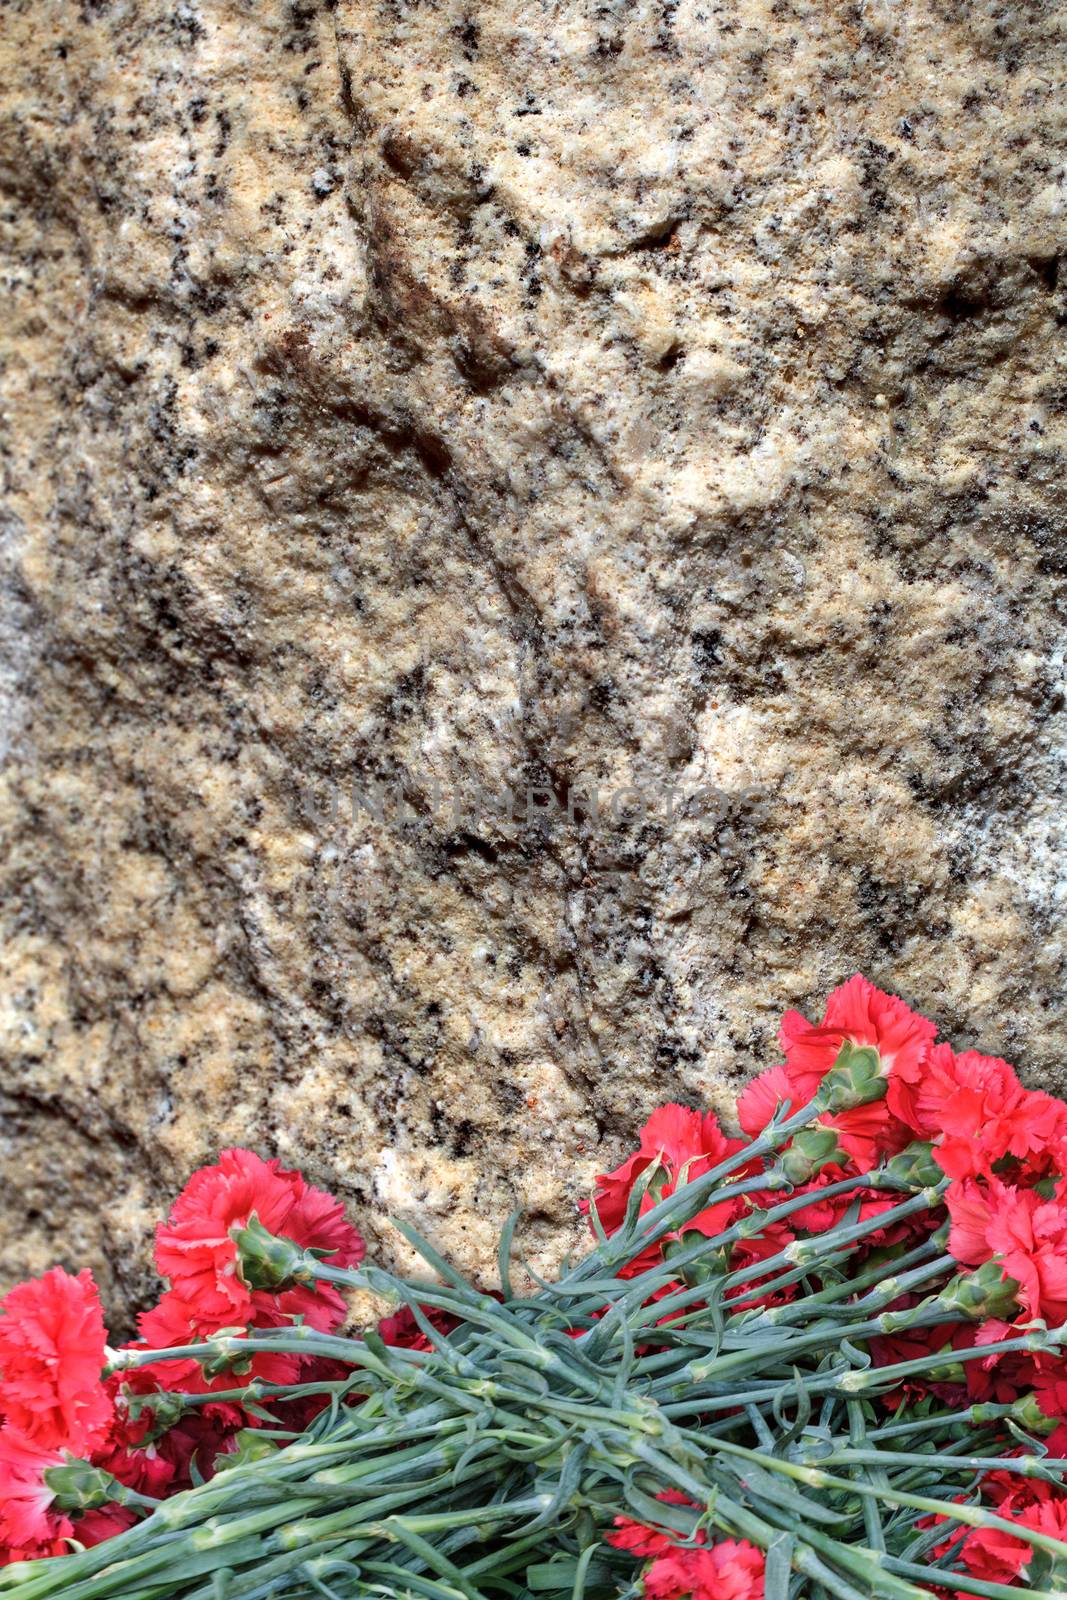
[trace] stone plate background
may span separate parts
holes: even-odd
[[[490,1271],[497,1227],[516,1202],[527,1208],[526,1247],[544,1270],[578,1237],[577,1199],[666,1097],[727,1108],[739,1083],[774,1059],[775,1021],[858,969],[932,1013],[954,1038],[1015,1059],[1031,1083],[1062,1087],[1062,581],[1064,570],[1064,129],[1062,8],[1035,3],[758,0],[336,0],[15,0],[2,9],[3,448],[2,1155],[3,1281],[59,1260],[96,1268],[116,1327],[151,1296],[150,1223],[193,1166],[233,1140],[285,1157],[342,1194],[376,1250],[403,1261],[385,1216],[408,1216],[467,1268]]]

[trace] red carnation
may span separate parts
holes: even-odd
[[[1059,1355],[1049,1356],[1040,1352],[1032,1358],[1032,1386],[1035,1400],[1046,1418],[1067,1418],[1067,1366]]]
[[[644,1574],[643,1587],[647,1600],[710,1600],[763,1600],[764,1590],[765,1559],[763,1553],[747,1541],[726,1540],[707,1547],[678,1547],[654,1559]]]
[[[693,1543],[679,1544],[680,1535],[622,1516],[616,1516],[614,1530],[606,1536],[609,1545],[638,1557],[652,1558],[641,1583],[647,1600],[736,1600],[763,1600],[765,1559],[761,1551],[745,1541],[725,1540],[708,1547],[706,1530],[698,1529]],[[685,1493],[673,1489],[661,1492],[655,1497],[664,1504],[698,1507]]]
[[[44,1480],[47,1470],[64,1466],[70,1458],[65,1451],[29,1440],[9,1424],[0,1427],[0,1565],[69,1553],[71,1538],[85,1545],[98,1543],[131,1525],[135,1518],[128,1509],[112,1504],[74,1517],[55,1507],[55,1493]]]
[[[208,1393],[214,1388],[240,1388],[242,1377],[224,1374],[219,1379],[207,1380],[196,1362],[163,1361],[117,1374],[112,1379],[116,1418],[106,1450],[94,1456],[94,1464],[113,1474],[119,1482],[150,1498],[163,1498],[212,1475],[216,1457],[229,1449],[238,1430],[258,1425],[237,1402],[213,1400],[190,1407],[174,1419],[174,1395]]]
[[[755,1139],[761,1134],[771,1120],[780,1104],[790,1102],[792,1111],[799,1109],[801,1103],[787,1068],[779,1064],[758,1075],[748,1083],[741,1093],[737,1108],[737,1115],[740,1126],[750,1138]]]
[[[763,1131],[778,1102],[788,1100],[794,1112],[809,1103],[846,1043],[876,1050],[887,1082],[887,1097],[818,1120],[836,1131],[840,1146],[862,1172],[869,1170],[885,1156],[896,1154],[912,1140],[911,1126],[904,1112],[912,1084],[918,1082],[937,1029],[931,1022],[911,1010],[900,998],[886,994],[858,974],[830,994],[822,1023],[812,1024],[797,1011],[788,1012],[781,1022],[780,1041],[786,1057],[785,1064],[759,1076],[742,1094],[737,1111],[742,1128],[753,1138]]]
[[[1034,1359],[1031,1355],[1019,1352],[998,1352],[987,1356],[981,1361],[968,1361],[964,1366],[968,1399],[973,1402],[992,1402],[1010,1404],[1032,1387],[1036,1373]],[[973,1330],[972,1345],[977,1347],[999,1343],[1013,1338],[1018,1333],[1014,1325],[991,1317]],[[956,1348],[965,1348],[957,1331]]]
[[[1051,1199],[1046,1199],[1036,1190],[1015,1188],[994,1177],[985,1180],[965,1179],[952,1185],[945,1196],[952,1222],[948,1248],[959,1262],[973,1267],[995,1258],[1000,1262],[1004,1276],[1019,1283],[1018,1300],[1031,1317],[1042,1317],[1057,1327],[1067,1319],[1067,1182],[1061,1181]]]
[[[668,1104],[655,1111],[641,1130],[639,1150],[611,1174],[598,1176],[593,1205],[607,1234],[615,1233],[622,1225],[632,1189],[639,1178],[654,1164],[661,1169],[641,1198],[640,1215],[650,1212],[659,1200],[672,1195],[678,1187],[709,1172],[722,1161],[744,1148],[745,1141],[726,1138],[713,1113],[704,1114],[677,1104]],[[711,1238],[729,1226],[744,1204],[739,1200],[726,1200],[703,1210],[685,1225],[685,1231],[698,1231]],[[656,1260],[667,1239],[679,1237],[672,1232],[623,1269],[622,1276],[634,1276]]]
[[[811,1024],[797,1011],[786,1012],[779,1031],[791,1081],[805,1101],[812,1097],[826,1072],[832,1067],[844,1042],[877,1050],[885,1074],[906,1082],[918,1080],[936,1033],[935,1024],[909,1008],[904,1000],[881,991],[858,973],[830,994],[821,1024]]]
[[[989,1172],[996,1162],[1011,1157],[1038,1171],[1046,1169],[1063,1145],[1067,1131],[1067,1107],[1043,1092],[1026,1091],[1008,1062],[972,1050],[956,1055],[947,1043],[932,1047],[921,1081],[911,1093],[915,1129],[924,1137],[935,1141],[935,1155],[943,1170],[953,1178],[974,1177]]]
[[[1033,1557],[1033,1547],[1024,1540],[1017,1538],[998,1528],[976,1528],[967,1533],[959,1549],[959,1558],[972,1576],[984,1582],[1008,1584],[1023,1576]],[[1028,1504],[1012,1504],[1011,1521],[1061,1540],[1067,1539],[1067,1497],[1035,1499]]]
[[[159,1464],[154,1470],[158,1481],[166,1474],[168,1479],[168,1493],[172,1494],[213,1476],[218,1458],[234,1449],[234,1437],[241,1429],[253,1424],[236,1406],[208,1405],[187,1413],[166,1431],[151,1448]],[[141,1492],[153,1494],[152,1488],[145,1488]],[[115,1473],[123,1481],[129,1481],[119,1472]]]
[[[108,1540],[125,1531],[137,1522],[137,1514],[127,1507],[115,1503],[80,1513],[73,1521],[73,1539],[83,1546],[90,1547]]]
[[[962,1265],[977,1266],[991,1259],[993,1253],[988,1241],[988,1232],[995,1210],[1007,1202],[1009,1195],[1007,1187],[996,1176],[989,1176],[984,1181],[968,1178],[956,1181],[949,1187],[945,1198],[950,1217],[949,1251]]]
[[[292,1288],[279,1293],[251,1288],[241,1276],[234,1234],[256,1217],[265,1229],[302,1247],[323,1253],[332,1265],[347,1267],[362,1260],[365,1245],[355,1228],[345,1220],[341,1203],[326,1193],[307,1184],[300,1173],[283,1169],[277,1160],[265,1161],[248,1150],[230,1149],[221,1153],[218,1164],[195,1172],[173,1206],[169,1220],[157,1229],[156,1265],[186,1303],[196,1308],[206,1328],[260,1321],[261,1314],[280,1308],[287,1317],[301,1316],[320,1331],[336,1328],[344,1319],[344,1302],[330,1285]]]
[[[69,1548],[67,1541],[73,1526],[68,1516],[53,1509],[54,1493],[43,1480],[47,1468],[62,1466],[66,1459],[61,1449],[34,1444],[9,1425],[0,1427],[0,1564],[66,1553]]]
[[[62,1446],[77,1454],[88,1451],[106,1435],[112,1416],[112,1404],[100,1376],[105,1363],[105,1330],[98,1292],[88,1269],[73,1277],[58,1266],[38,1279],[16,1285],[0,1304],[0,1411],[14,1427],[43,1448]]]
[[[1067,1321],[1067,1210],[1064,1206],[1065,1186],[1061,1182],[1052,1200],[1045,1200],[1034,1190],[1012,1190],[1009,1199],[995,1211],[988,1230],[988,1241],[993,1253],[1000,1258],[1005,1276],[1015,1279],[1020,1285],[1019,1300],[1031,1315],[1044,1317],[1051,1325],[1058,1326]]]

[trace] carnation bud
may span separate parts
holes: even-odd
[[[886,1091],[886,1078],[878,1051],[871,1046],[856,1046],[846,1039],[833,1065],[823,1078],[816,1095],[816,1101],[822,1110],[830,1112],[844,1111],[881,1099]]]
[[[932,1366],[925,1371],[924,1377],[932,1382],[943,1383],[965,1384],[967,1379],[966,1369],[960,1361],[947,1361],[942,1365]],[[942,1353],[950,1353],[947,1345]]]
[[[1030,1432],[1049,1434],[1059,1425],[1058,1419],[1049,1417],[1042,1411],[1035,1395],[1031,1392],[1024,1396],[1020,1396],[1012,1405],[1010,1417],[1022,1428]]]
[[[1010,1318],[1018,1311],[1017,1294],[1020,1286],[1017,1281],[1004,1275],[1000,1261],[990,1260],[971,1272],[959,1274],[937,1295],[937,1304],[948,1310],[958,1310],[969,1319]]]
[[[44,1482],[52,1492],[58,1509],[70,1511],[97,1509],[115,1500],[118,1486],[112,1474],[81,1459],[69,1457],[64,1465],[49,1467],[43,1473]]]
[[[713,1251],[705,1251],[699,1260],[686,1263],[680,1270],[684,1281],[691,1286],[700,1283],[710,1282],[729,1271],[729,1247],[721,1247]],[[704,1240],[705,1236],[697,1230],[686,1229],[679,1239],[670,1241],[664,1249],[664,1259],[668,1261],[681,1254],[699,1240]]]
[[[942,1182],[945,1175],[934,1159],[932,1143],[923,1141],[914,1141],[885,1165],[885,1173],[905,1186],[918,1192],[927,1187],[935,1187]]]
[[[1049,1550],[1031,1548],[1027,1562],[1019,1569],[1019,1579],[1025,1582],[1026,1589],[1019,1592],[1047,1592],[1062,1593],[1067,1582],[1067,1559],[1053,1555]]]
[[[251,1371],[252,1354],[241,1348],[247,1331],[243,1326],[234,1326],[221,1329],[213,1334],[210,1341],[215,1353],[200,1357],[201,1370],[207,1379],[230,1375],[244,1375]]]
[[[305,1250],[286,1237],[272,1234],[259,1220],[254,1211],[245,1226],[232,1228],[231,1237],[237,1246],[239,1274],[248,1287],[276,1292],[299,1283],[312,1281],[308,1270]]]
[[[842,1153],[835,1129],[815,1125],[800,1130],[779,1157],[779,1166],[785,1180],[791,1184],[802,1184],[816,1174],[825,1166],[837,1160]]]
[[[214,1461],[215,1472],[219,1473],[266,1459],[275,1455],[279,1447],[276,1441],[267,1437],[260,1431],[252,1429],[243,1429],[234,1434],[234,1443],[236,1448],[218,1453]]]
[[[159,1390],[143,1393],[133,1392],[123,1385],[116,1403],[125,1410],[131,1421],[138,1421],[146,1411],[150,1414],[151,1422],[149,1437],[154,1439],[165,1433],[183,1417],[188,1407],[187,1397],[182,1393]]]

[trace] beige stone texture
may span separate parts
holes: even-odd
[[[546,1271],[579,1236],[578,1199],[655,1104],[672,1097],[728,1108],[737,1085],[775,1058],[775,1021],[859,968],[937,1017],[950,1037],[1014,1059],[1030,1082],[1064,1087],[1062,881],[1065,373],[1063,8],[1038,2],[530,1],[13,0],[0,11],[3,451],[0,1132],[2,1282],[56,1260],[95,1267],[116,1326],[151,1297],[150,1224],[191,1168],[229,1141],[281,1156],[338,1191],[384,1260],[408,1261],[385,1219],[399,1213],[488,1283],[501,1220],[525,1206],[524,1249]]]

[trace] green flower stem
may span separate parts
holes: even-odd
[[[332,1564],[352,1561],[366,1550],[368,1541],[339,1539],[331,1544],[324,1544],[318,1554],[310,1555],[307,1550],[286,1553],[255,1565],[249,1572],[235,1575],[227,1584],[224,1592],[226,1600],[263,1600],[273,1594],[287,1592],[277,1589],[276,1580],[293,1573],[299,1576],[320,1566],[327,1572]],[[218,1600],[218,1588],[213,1581],[192,1591],[187,1600]]]
[[[806,1239],[797,1239],[775,1255],[728,1274],[723,1282],[726,1290],[757,1277],[765,1277],[772,1269],[806,1264],[812,1268],[817,1267],[826,1251],[835,1251],[847,1244],[858,1242],[871,1233],[879,1231],[939,1204],[943,1190],[939,1189],[924,1190],[886,1211],[848,1226],[839,1227]]]
[[[812,1205],[810,1193],[792,1196],[763,1212],[750,1213],[716,1235],[697,1237],[670,1256],[669,1267],[675,1278],[687,1268],[698,1265],[707,1260],[710,1253],[733,1245],[779,1222],[787,1220],[797,1212]],[[602,1309],[606,1295],[618,1295],[620,1286],[633,1295],[634,1285],[646,1282],[643,1276],[639,1279],[604,1278],[582,1286],[588,1293],[580,1305],[569,1310],[569,1316],[578,1311]],[[900,1188],[899,1182],[884,1179],[877,1172],[843,1179],[821,1191],[818,1197],[820,1201],[861,1189]],[[571,1278],[569,1274],[557,1286],[549,1286],[549,1292],[555,1297],[572,1297]],[[682,1198],[704,1182],[703,1178],[675,1192]],[[703,1207],[694,1202],[687,1211],[685,1220],[691,1220]],[[872,1221],[862,1232],[876,1231],[885,1221]],[[889,1219],[893,1213],[882,1213],[882,1219]],[[773,1262],[759,1263],[763,1270]]]
[[[859,1592],[863,1600],[871,1600],[871,1595],[896,1596],[898,1600],[930,1600],[929,1588],[916,1586],[886,1570],[881,1553],[848,1546],[838,1541],[832,1540],[815,1529],[805,1531],[805,1537],[816,1555],[821,1552],[827,1559],[836,1561],[864,1583],[866,1587]],[[821,1561],[818,1567],[807,1566],[801,1569],[820,1579],[825,1586],[831,1587],[828,1577],[830,1570]]]
[[[892,1556],[884,1557],[891,1570],[904,1576],[922,1578],[928,1582],[935,1581],[940,1586],[994,1600],[1042,1600],[1064,1600],[1064,1590],[1048,1591],[1027,1586],[1024,1590],[1017,1585],[1005,1585],[978,1579],[968,1574],[954,1571],[943,1574],[938,1570],[908,1562]]]
[[[511,1541],[506,1550],[506,1565],[510,1568],[521,1558],[524,1565],[527,1553],[542,1546],[544,1542],[544,1531]],[[483,1557],[464,1568],[465,1577],[470,1580],[483,1576],[493,1576],[498,1568],[499,1555],[496,1551]]]
[[[909,1254],[927,1258],[910,1270],[901,1270],[902,1263],[894,1261],[892,1273],[888,1275],[885,1262],[879,1263],[871,1272],[798,1299],[781,1306],[767,1308],[765,1315],[756,1314],[754,1320],[745,1324],[744,1332],[755,1332],[778,1327],[787,1328],[793,1323],[816,1319],[818,1312],[826,1312],[820,1321],[829,1327],[835,1324],[834,1312],[845,1300],[844,1315],[876,1310],[920,1286],[959,1271],[959,1264],[950,1256],[935,1252],[924,1246]],[[758,1294],[769,1297],[812,1270],[809,1265],[760,1284]],[[795,1316],[774,1316],[775,1312],[789,1313],[796,1307]],[[871,1284],[876,1285],[865,1295],[858,1292]]]
[[[382,1577],[388,1586],[378,1591],[382,1595],[396,1596],[421,1595],[430,1600],[460,1600],[460,1593],[449,1583],[413,1573],[408,1569],[389,1562],[377,1561],[361,1562],[361,1571],[366,1575]],[[394,1586],[399,1582],[403,1583],[403,1590]]]
[[[887,1547],[878,1503],[874,1498],[864,1497],[861,1502],[868,1545],[875,1550],[884,1553]],[[851,1446],[861,1448],[866,1435],[862,1403],[850,1399],[846,1404]],[[871,1481],[882,1488],[887,1481],[884,1469],[871,1474]]]
[[[936,1455],[929,1454],[924,1457],[925,1464],[918,1466],[903,1466],[892,1474],[892,1484],[896,1489],[935,1494],[939,1497],[951,1497],[951,1491],[972,1490],[979,1480],[962,1467],[959,1473],[950,1470],[954,1461],[965,1454],[968,1444],[972,1449],[972,1453],[982,1453],[987,1449],[991,1450],[1000,1442],[994,1432],[982,1432],[969,1440],[958,1440],[940,1447]],[[875,1474],[873,1468],[868,1478],[874,1482]]]
[[[899,1273],[886,1280],[884,1264],[874,1268],[865,1276],[871,1281],[880,1283],[880,1290],[857,1300],[846,1307],[843,1314],[849,1316],[878,1309],[929,1279],[941,1276],[949,1266],[955,1272],[959,1266],[952,1257],[938,1255],[936,1259],[910,1273]],[[724,1345],[749,1343],[753,1334],[770,1333],[781,1327],[788,1336],[791,1321],[801,1321],[801,1317],[787,1318],[784,1314],[798,1307],[821,1307],[831,1303],[828,1290],[826,1299],[819,1293],[779,1308],[739,1311],[726,1322],[721,1338]],[[677,1349],[669,1349],[637,1358],[634,1372],[646,1376],[677,1365]],[[835,1344],[850,1325],[847,1321],[824,1318],[817,1326],[822,1326]],[[834,1299],[844,1299],[853,1284],[834,1285]],[[760,1293],[770,1292],[775,1284],[760,1287]],[[930,1253],[927,1246],[911,1254]],[[656,1302],[657,1310],[666,1302]],[[855,1281],[862,1288],[862,1278]]]
[[[261,1379],[253,1379],[246,1386],[181,1396],[186,1409],[223,1402],[234,1402],[247,1406],[263,1402],[300,1400],[314,1396],[332,1394],[340,1396],[352,1390],[353,1382],[358,1376],[358,1370],[353,1368],[352,1378],[293,1385],[280,1384]],[[151,1394],[144,1397],[148,1403],[139,1409],[151,1411]],[[153,1352],[158,1358],[161,1352]]]
[[[203,1516],[205,1492],[221,1484],[230,1491],[238,1485],[226,1483],[226,1474],[203,1489],[169,1502],[153,1521],[165,1525],[167,1512],[199,1496],[199,1511],[189,1542],[210,1567],[210,1552],[215,1552],[215,1565],[227,1565],[234,1547],[251,1537],[262,1550],[261,1535],[274,1531],[274,1541],[304,1550],[336,1526],[347,1528],[355,1515],[361,1520],[425,1494],[425,1485],[409,1484],[403,1491],[329,1517],[316,1516],[316,1499],[296,1490],[297,1498],[281,1499],[263,1510],[225,1521]],[[68,1571],[57,1587],[46,1581],[44,1586],[32,1585],[23,1590],[27,1600],[61,1592],[66,1600],[92,1600],[109,1595],[108,1584],[121,1573],[121,1588],[110,1592],[128,1595],[130,1587],[163,1571],[170,1562],[173,1537],[165,1539],[155,1548],[115,1565],[115,1542],[111,1541],[110,1561],[105,1556],[106,1571],[70,1587]],[[464,1511],[411,1519],[415,1529],[470,1523],[470,1512]],[[492,1521],[495,1517],[512,1515],[514,1508],[492,1508],[479,1514],[479,1521]],[[542,1505],[544,1496],[533,1496],[517,1503],[519,1510],[533,1510]],[[491,1487],[494,1474],[485,1474],[486,1488]]]
[[[362,1536],[389,1540],[405,1532],[420,1536],[453,1528],[468,1528],[475,1524],[486,1538],[495,1523],[523,1516],[536,1516],[552,1501],[548,1494],[533,1494],[505,1504],[421,1514],[392,1515],[377,1521],[365,1522],[363,1507],[358,1512]],[[289,1519],[279,1529],[277,1537],[283,1548],[302,1548],[324,1536],[350,1528],[354,1509],[346,1508],[325,1516],[318,1515]],[[487,1487],[492,1487],[492,1474],[483,1474]]]
[[[148,1539],[168,1547],[182,1538],[185,1526],[192,1526],[195,1537],[202,1537],[201,1528],[210,1525],[215,1506],[224,1509],[227,1503],[239,1501],[244,1483],[255,1493],[277,1479],[279,1493],[292,1493],[286,1486],[287,1480],[307,1467],[350,1458],[353,1441],[347,1440],[293,1446],[268,1463],[260,1462],[254,1472],[238,1469],[221,1475],[197,1490],[166,1502],[151,1518],[111,1540],[59,1564],[63,1570],[61,1577],[54,1562],[25,1564],[25,1577],[18,1592],[29,1600],[61,1592],[65,1595],[75,1567],[87,1576],[136,1554]],[[226,1534],[217,1525],[212,1537],[224,1541],[235,1537],[232,1525]],[[298,1511],[301,1501],[291,1501],[281,1514],[287,1518]],[[375,1468],[357,1463],[351,1469],[354,1475]],[[308,1511],[315,1509],[315,1498],[306,1501]],[[248,1531],[247,1522],[239,1535]]]
[[[919,1579],[923,1585],[918,1591],[913,1589],[909,1592],[922,1594],[924,1600],[930,1600],[931,1584],[996,1600],[1027,1600],[1064,1600],[1064,1591],[1047,1591],[988,1583],[954,1571],[946,1573],[931,1567],[910,1563],[890,1555],[883,1555],[879,1558],[885,1565],[883,1569],[887,1574]],[[822,1541],[821,1536],[817,1535],[811,1540],[818,1548]]]
[[[783,1279],[768,1283],[760,1282],[759,1293],[765,1295],[781,1284],[792,1282],[810,1272],[814,1264],[823,1265],[827,1257],[844,1246],[849,1246],[891,1222],[928,1208],[931,1203],[928,1190],[877,1218],[871,1218],[846,1228],[839,1228],[810,1240],[797,1240],[775,1256],[750,1264],[722,1279],[725,1291],[765,1277],[769,1271],[783,1264],[789,1269]],[[663,1298],[646,1309],[645,1321],[657,1321],[670,1311],[700,1301],[702,1287],[706,1299],[707,1287],[698,1285]],[[633,1280],[640,1286],[630,1292],[632,1316],[643,1287],[641,1279]],[[686,1251],[671,1258],[670,1267],[678,1269],[684,1266]],[[605,1318],[599,1327],[602,1331],[609,1318]],[[896,1298],[900,1291],[896,1290],[889,1298]],[[693,1247],[694,1256],[700,1247]],[[958,1265],[948,1258],[954,1268]],[[758,1321],[750,1326],[759,1327]]]
[[[971,1427],[1014,1415],[1015,1406],[1011,1404],[997,1405],[990,1403],[972,1405],[952,1413],[943,1413],[911,1420],[868,1431],[867,1440],[901,1437],[917,1433],[936,1431],[953,1426],[964,1426]]]
[[[916,1197],[889,1212],[850,1227],[834,1230],[813,1240],[791,1245],[778,1255],[729,1275],[725,1280],[726,1287],[736,1286],[754,1279],[762,1279],[768,1268],[787,1261],[795,1261],[797,1254],[808,1255],[807,1245],[812,1246],[820,1265],[842,1245],[850,1245],[893,1220],[926,1208],[929,1202],[925,1197]],[[619,1300],[595,1331],[603,1342],[613,1314],[617,1320],[628,1312],[632,1326],[651,1325],[673,1312],[697,1304],[707,1297],[707,1285],[688,1286],[647,1305],[648,1286],[643,1279],[637,1279],[626,1300]],[[812,1261],[805,1260],[792,1267],[782,1278],[758,1285],[761,1296],[809,1274]],[[720,1241],[709,1240],[671,1256],[669,1266],[677,1271],[685,1267],[687,1255],[697,1259]],[[886,1304],[905,1290],[895,1279],[896,1285],[886,1294]],[[938,1275],[932,1268],[919,1273],[915,1281]],[[958,1265],[951,1257],[944,1257],[945,1266],[956,1269]],[[739,1325],[746,1332],[761,1325],[757,1322]],[[743,1230],[726,1230],[743,1237]]]
[[[188,1359],[220,1362],[226,1359],[240,1361],[249,1353],[287,1353],[330,1357],[351,1363],[355,1367],[392,1379],[393,1371],[361,1340],[325,1334],[306,1326],[294,1326],[274,1331],[262,1330],[249,1334],[218,1335],[197,1343],[161,1349],[112,1351],[104,1376],[165,1361]],[[389,1355],[399,1363],[413,1366],[426,1365],[431,1353],[389,1346]]]
[[[1067,1459],[1047,1457],[952,1455],[953,1465],[978,1473],[1000,1470],[1022,1476],[1055,1482],[1062,1478],[1067,1468]],[[838,1462],[859,1464],[937,1467],[939,1462],[948,1457],[949,1448],[943,1447],[937,1454],[912,1453],[849,1448],[836,1450],[829,1455],[810,1458],[821,1466]]]
[[[823,1328],[786,1340],[735,1350],[719,1356],[692,1361],[682,1373],[652,1385],[650,1391],[655,1397],[681,1397],[691,1388],[698,1388],[712,1380],[720,1381],[725,1374],[743,1374],[746,1368],[761,1369],[769,1365],[791,1364],[799,1356],[825,1348],[837,1349],[842,1339],[856,1340],[967,1320],[960,1313],[955,1316],[936,1306],[921,1304],[908,1312],[887,1313],[865,1322],[845,1323]]]
[[[841,1380],[841,1387],[847,1392],[858,1393],[868,1389],[878,1391],[887,1378],[891,1385],[898,1379],[997,1354],[1013,1352],[1048,1353],[1067,1341],[1067,1324],[1057,1328],[960,1350],[954,1350],[945,1355],[931,1355],[868,1370],[864,1372],[852,1371]]]
[[[412,1294],[406,1291],[400,1296],[451,1314],[488,1332],[504,1343],[509,1344],[529,1362],[543,1372],[551,1372],[594,1394],[600,1391],[600,1383],[583,1369],[576,1360],[570,1360],[561,1352],[547,1347],[502,1313],[500,1303],[489,1297],[472,1297],[446,1287],[429,1284],[423,1287],[420,1283]],[[366,1271],[330,1267],[313,1257],[307,1257],[307,1268],[316,1278],[340,1285],[376,1289],[383,1288],[396,1294],[400,1281],[376,1269]],[[453,1347],[442,1341],[440,1348],[447,1350]],[[459,1347],[455,1347],[458,1356],[466,1353]]]
[[[942,1354],[932,1354],[911,1360],[863,1370],[847,1364],[803,1380],[803,1387],[809,1396],[834,1392],[845,1394],[879,1393],[895,1386],[903,1378],[933,1372],[968,1361],[984,1359],[990,1355],[1011,1352],[1047,1352],[1067,1340],[1067,1326],[1056,1329]],[[780,1392],[781,1382],[772,1382],[737,1392],[716,1384],[710,1394],[694,1393],[686,1400],[662,1404],[663,1415],[672,1417],[771,1401]],[[950,1319],[938,1317],[938,1322]]]
[[[938,1271],[956,1273],[959,1265],[951,1255],[940,1252],[936,1244],[927,1240],[890,1263],[880,1261],[863,1272],[783,1305],[751,1313],[747,1326],[753,1330],[801,1321],[812,1313],[835,1305],[842,1300],[850,1300],[860,1291],[875,1285],[874,1295],[890,1300],[909,1288],[913,1265],[916,1275],[915,1282],[925,1281],[924,1273],[935,1277]],[[765,1292],[770,1292],[776,1286],[769,1284]],[[861,1299],[854,1302],[858,1305],[866,1303]]]

